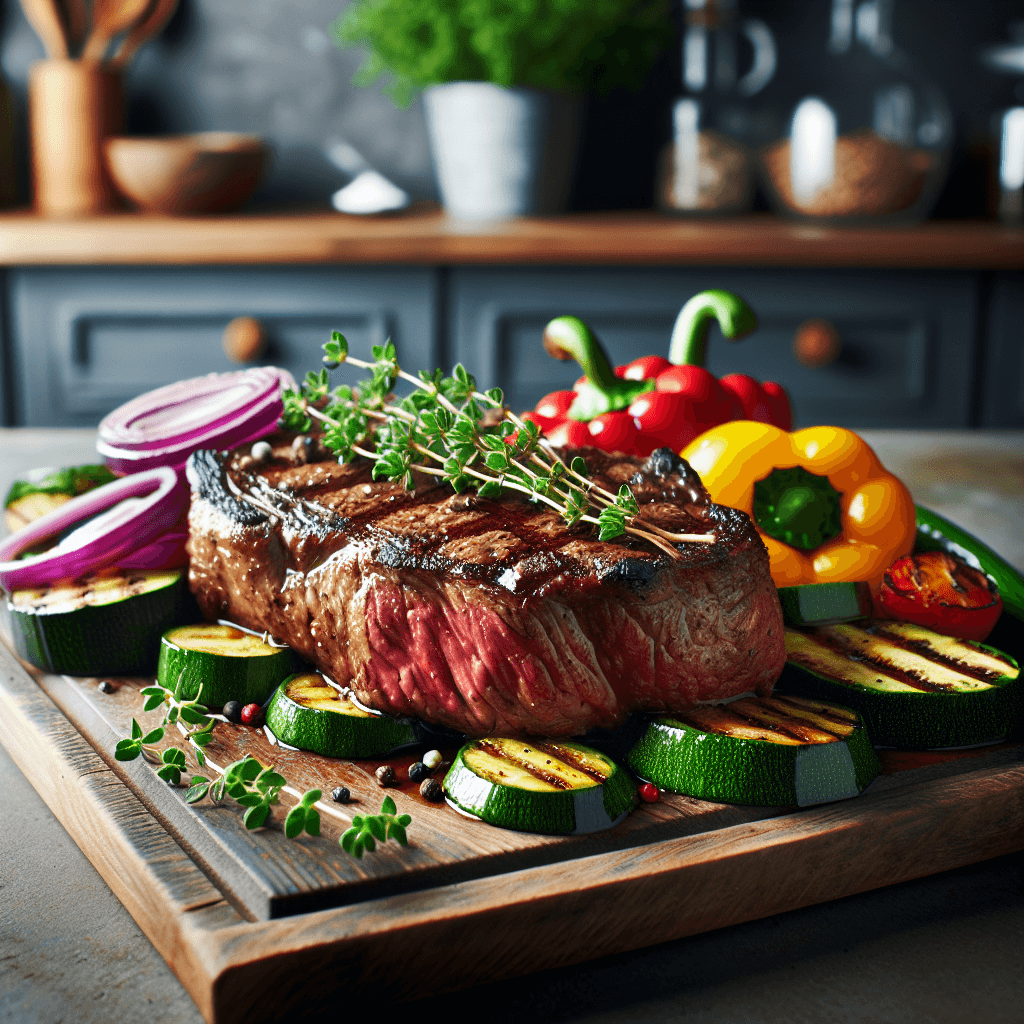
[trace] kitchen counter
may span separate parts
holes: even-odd
[[[359,263],[424,265],[545,264],[709,266],[776,266],[1024,270],[1024,230],[988,221],[931,221],[911,227],[826,227],[788,221],[765,214],[719,220],[674,218],[652,211],[577,214],[548,218],[531,218],[490,225],[456,223],[426,203],[406,213],[374,217],[360,217],[324,212],[294,214],[175,218],[127,213],[67,222],[43,219],[28,213],[0,213],[0,266],[86,265],[263,264]]]
[[[931,877],[626,954],[422,1001],[398,1011],[404,1014],[458,1016],[486,1008],[487,1019],[499,1022],[527,1019],[600,1024],[687,1019],[702,1024],[749,1022],[853,1022],[905,1020],[986,1024],[1019,1020],[1023,988],[1018,957],[1024,943],[1024,855],[1015,854]],[[6,795],[11,826],[0,831],[0,1020],[31,1024],[63,1020],[89,1024],[138,1018],[192,1024],[202,1019],[183,988],[4,751],[0,750],[0,783]],[[1024,541],[1018,531],[1024,511],[1024,432],[863,432],[885,464],[905,480],[916,498],[979,535],[1024,570]],[[93,460],[93,431],[0,430],[0,489],[4,494],[12,477],[32,466]],[[337,1004],[343,1012],[370,1006],[352,1001],[340,985]]]

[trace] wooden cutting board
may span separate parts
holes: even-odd
[[[101,693],[95,681],[29,672],[5,647],[0,647],[0,741],[169,963],[210,1022],[286,1019],[331,998],[339,981],[366,992],[384,980],[393,998],[407,999],[660,942],[876,888],[1024,848],[1024,744],[1018,742],[958,753],[882,754],[886,772],[859,798],[805,810],[737,807],[666,795],[606,833],[562,839],[494,829],[423,800],[409,780],[388,792],[412,818],[407,849],[391,843],[355,862],[336,843],[352,813],[377,812],[385,792],[377,785],[370,762],[345,763],[275,748],[262,733],[240,726],[219,726],[208,754],[217,765],[248,753],[277,766],[297,791],[347,785],[355,799],[348,805],[325,804],[323,836],[287,840],[279,828],[292,797],[285,797],[270,827],[248,833],[234,803],[186,805],[183,791],[163,784],[146,762],[116,763],[112,751],[135,717],[143,720],[138,690],[149,680],[116,680],[114,693]],[[402,778],[416,750],[394,761]]]

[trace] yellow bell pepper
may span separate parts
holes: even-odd
[[[772,576],[777,586],[844,581],[868,581],[876,588],[890,564],[912,550],[915,539],[915,509],[910,493],[901,481],[886,471],[869,445],[852,431],[830,426],[811,427],[790,434],[772,425],[750,421],[735,421],[713,428],[698,437],[680,454],[697,472],[714,502],[745,511],[755,523],[769,553]],[[778,539],[780,530],[773,518],[767,533],[766,499],[777,499],[783,518],[786,500],[795,508],[802,500],[810,519],[825,521],[830,499],[837,507],[831,526],[816,534],[813,528],[792,544]],[[797,473],[779,474],[773,483],[763,483],[755,500],[755,486],[778,471],[795,469]],[[760,523],[755,515],[755,503],[763,515]],[[803,477],[801,469],[818,479]],[[818,536],[827,538],[816,545]],[[805,480],[811,487],[799,486]]]

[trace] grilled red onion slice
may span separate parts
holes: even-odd
[[[272,431],[283,409],[281,389],[297,387],[288,371],[270,367],[261,367],[224,374],[214,374],[175,383],[144,394],[119,407],[100,422],[97,449],[114,472],[133,473],[163,465],[182,468],[191,452],[201,448],[225,449],[251,441]]]
[[[80,495],[36,520],[0,544],[0,585],[9,592],[20,588],[45,586],[59,579],[76,578],[116,563],[133,551],[145,548],[175,527],[188,500],[188,489],[177,473],[169,467],[161,467],[121,479]],[[23,552],[70,529],[56,546],[40,554],[18,559]]]

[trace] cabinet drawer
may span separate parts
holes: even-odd
[[[15,422],[33,426],[95,425],[107,412],[140,393],[183,378],[242,368],[226,356],[221,343],[225,326],[238,315],[256,318],[263,326],[269,343],[258,362],[286,368],[298,379],[321,366],[322,345],[336,328],[346,334],[354,354],[369,358],[370,347],[393,337],[408,366],[434,366],[437,362],[435,274],[430,270],[402,268],[288,268],[250,270],[237,268],[185,269],[46,269],[18,271],[12,275],[12,327],[16,388],[13,401]]]
[[[993,286],[987,332],[985,355],[986,372],[980,405],[980,425],[988,427],[1024,427],[1024,274],[1005,274],[997,276]]]
[[[632,269],[485,269],[453,270],[450,280],[454,344],[452,352],[487,386],[501,386],[514,409],[530,408],[548,391],[571,387],[581,372],[575,363],[554,361],[542,350],[541,335],[547,320],[561,314],[577,314],[595,330],[615,364],[646,354],[666,354],[674,320],[684,301],[703,288],[723,287],[740,293],[756,311],[761,325],[753,335],[735,344],[725,341],[715,325],[708,341],[708,368],[718,376],[738,371],[781,382],[791,394],[797,426],[828,423],[851,427],[961,427],[969,425],[973,387],[977,286],[971,274],[860,272]],[[809,318],[825,318],[835,325],[843,339],[839,358],[829,366],[811,369],[795,360],[792,341],[797,327]]]

